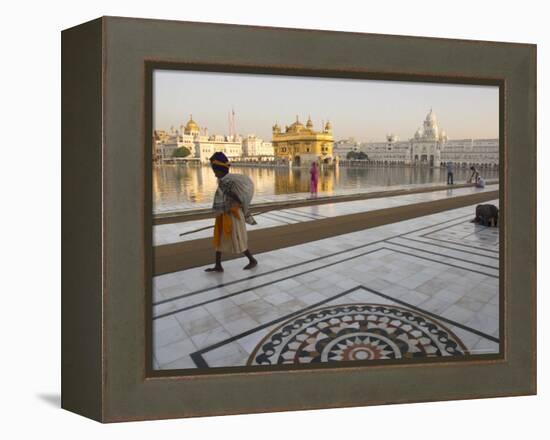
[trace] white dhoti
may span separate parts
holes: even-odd
[[[248,249],[247,238],[247,233],[244,213],[241,208],[233,208],[227,213],[221,214],[216,217],[216,221],[214,229],[214,244],[216,251],[224,253],[240,254]]]
[[[213,204],[213,210],[217,213],[216,222],[214,229],[214,246],[217,252],[239,254],[248,249],[246,223],[256,224],[250,212],[250,205],[254,192],[254,185],[251,179],[245,175],[228,173],[218,180],[218,187],[215,194]]]

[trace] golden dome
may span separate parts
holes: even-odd
[[[289,131],[298,132],[305,128],[304,127],[303,124],[300,123],[299,120],[298,116],[296,116],[296,121],[292,124],[290,125],[289,130]]]
[[[313,128],[313,124],[310,116],[309,115],[306,125],[307,128],[311,129]]]
[[[190,118],[185,127],[185,132],[188,133],[196,132],[200,132],[200,128],[197,123],[193,120],[192,115],[190,115]]]

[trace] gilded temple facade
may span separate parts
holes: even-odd
[[[323,126],[321,131],[315,131],[310,117],[308,119],[305,126],[300,122],[297,115],[295,122],[289,126],[286,126],[283,132],[277,123],[272,128],[272,144],[274,149],[274,153],[276,158],[285,160],[295,165],[306,165],[315,162],[330,164],[334,162],[333,147],[334,143],[331,123],[328,122]]]

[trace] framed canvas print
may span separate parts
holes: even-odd
[[[534,45],[105,17],[62,32],[63,275],[62,280],[62,407],[104,422],[534,394],[536,390],[536,235],[536,49]]]

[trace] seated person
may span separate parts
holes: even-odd
[[[485,180],[480,176],[478,176],[475,185],[478,188],[485,188]]]

